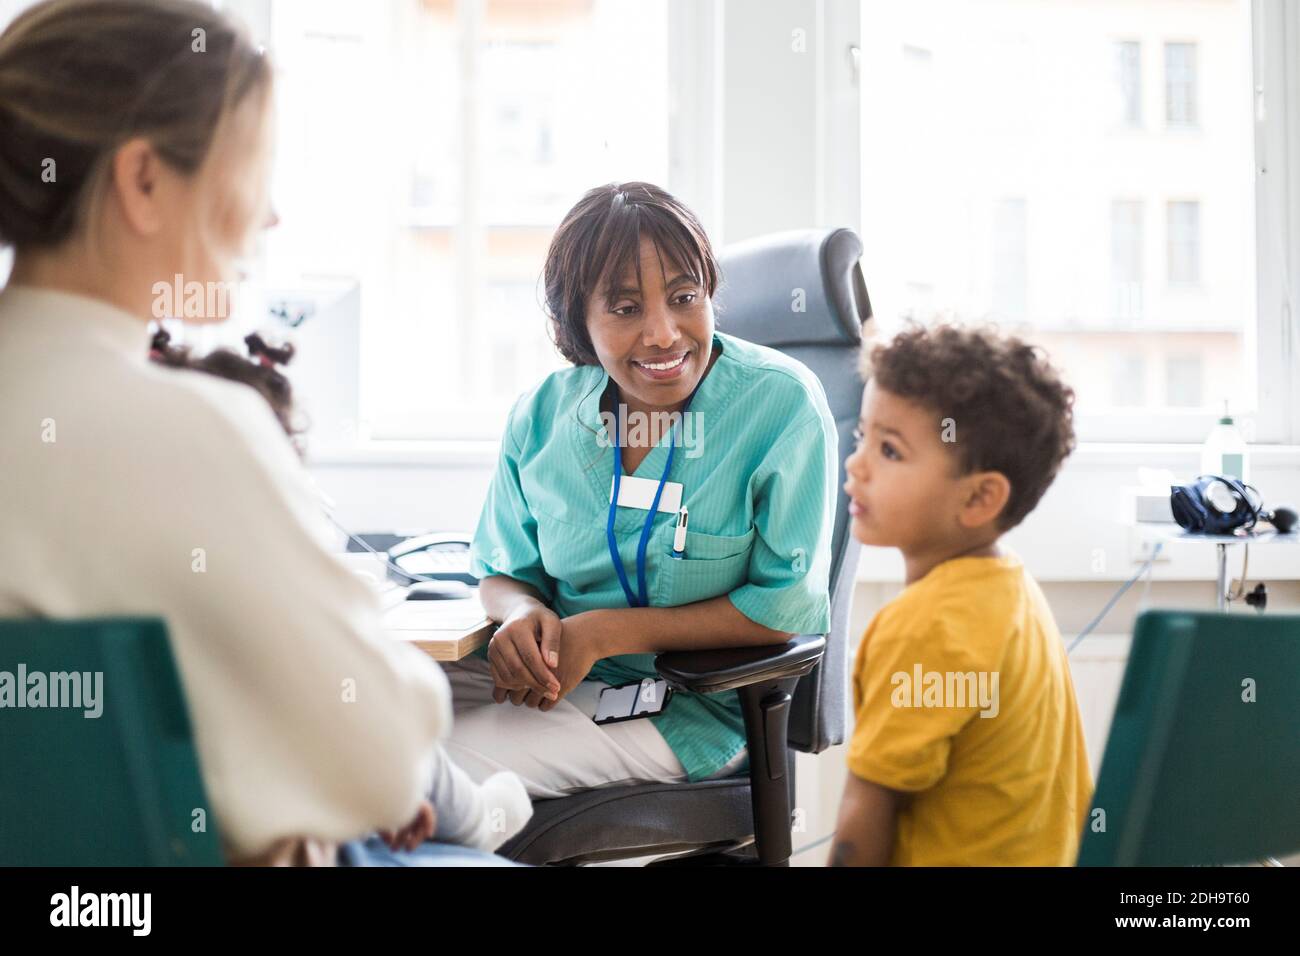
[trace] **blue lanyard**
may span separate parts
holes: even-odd
[[[663,490],[672,466],[675,448],[676,422],[670,432],[668,457],[640,537],[636,557],[638,595],[633,594],[618,548],[614,528],[622,471],[621,440],[621,416],[619,412],[619,394],[615,387],[615,430],[613,488],[607,523],[607,542],[614,567],[630,607],[649,607],[646,579],[646,549]],[[683,406],[682,413],[684,417],[695,393],[694,389]]]

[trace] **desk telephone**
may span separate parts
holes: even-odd
[[[470,586],[477,586],[477,579],[470,574],[470,539],[463,533],[450,533],[440,532],[409,538],[388,548],[389,562],[409,576],[409,581],[402,581],[400,572],[390,567],[390,577],[402,583],[412,583],[417,580],[458,581]]]
[[[388,578],[400,585],[410,587],[409,599],[430,599],[468,597],[468,588],[476,586],[478,582],[470,572],[470,538],[465,532],[439,532],[415,536],[396,534],[369,534],[356,536],[348,545],[348,550],[373,549],[383,551],[388,563]]]

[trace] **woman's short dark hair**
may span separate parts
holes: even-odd
[[[599,363],[587,329],[587,302],[603,276],[606,282],[601,292],[610,306],[622,278],[633,268],[641,285],[640,239],[651,238],[659,252],[673,266],[689,274],[711,298],[719,284],[719,270],[709,239],[695,214],[665,190],[649,183],[629,182],[603,185],[587,192],[563,219],[550,244],[544,270],[545,306],[552,325],[555,344],[564,358],[575,365],[595,365]]]

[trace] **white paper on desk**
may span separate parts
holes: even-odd
[[[479,601],[475,598],[458,600],[426,600],[406,601],[391,608],[384,613],[383,620],[385,627],[390,630],[455,631],[467,630],[482,622],[486,616]]]

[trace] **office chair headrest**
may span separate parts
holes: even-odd
[[[749,341],[776,348],[804,345],[837,345],[856,346],[861,342],[862,325],[872,314],[859,262],[863,249],[860,238],[849,228],[802,230],[767,235],[727,246],[718,254],[723,281],[714,298],[719,329]]]

